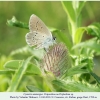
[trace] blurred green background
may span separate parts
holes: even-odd
[[[30,31],[26,29],[23,29],[15,27],[10,27],[6,25],[7,19],[11,19],[12,17],[13,16],[14,16],[19,20],[26,23],[29,23],[29,19],[32,14],[35,14],[42,19],[45,24],[50,27],[54,27],[57,28],[62,29],[67,27],[67,21],[66,17],[67,17],[64,11],[60,2],[0,2],[0,25],[1,23],[0,32],[0,52],[1,54],[5,54],[7,55],[13,50],[17,48],[19,48],[26,45],[25,36],[26,33]]]
[[[27,23],[29,22],[29,19],[32,14],[36,14],[37,16],[43,20],[43,21],[47,26],[56,28],[60,30],[66,29],[63,31],[66,33],[68,33],[67,21],[67,16],[62,6],[60,1],[56,2],[58,1],[53,2],[55,1],[30,1],[32,2],[26,1],[16,1],[10,2],[12,1],[5,2],[1,1],[0,4],[0,56],[3,55],[4,55],[8,56],[10,52],[17,49],[18,48],[25,47],[23,46],[27,45],[25,39],[25,34],[30,31],[26,29],[23,29],[15,27],[10,27],[6,25],[7,19],[11,19],[14,16],[20,21]],[[100,22],[100,2],[98,1],[87,1],[82,11],[82,26],[86,26],[94,22]],[[90,38],[91,37],[87,35],[83,36],[86,38]]]

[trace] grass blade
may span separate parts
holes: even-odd
[[[76,18],[75,13],[73,8],[72,1],[67,1],[69,2],[63,1],[62,3],[63,7],[67,14],[69,19],[70,19],[71,22],[75,22],[76,20]]]
[[[25,87],[31,92],[43,92],[43,91],[36,87],[31,85]]]
[[[12,92],[16,91],[17,88],[26,70],[28,66],[29,61],[31,60],[33,56],[32,56],[28,58],[24,61],[23,62],[21,66],[19,66],[18,70],[17,70],[12,79],[10,86],[7,91],[8,92]]]

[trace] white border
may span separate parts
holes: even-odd
[[[100,92],[1,92],[0,95],[0,100],[35,100],[33,99],[38,100],[58,100],[56,99],[63,100],[100,100]]]

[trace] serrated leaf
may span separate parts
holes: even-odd
[[[70,92],[81,92],[79,91],[84,92],[100,92],[100,90],[97,86],[91,85],[87,83],[84,82],[84,83],[74,81],[66,80],[68,81],[60,80],[54,80],[53,83],[54,84],[60,87],[65,90],[69,91]]]
[[[75,47],[74,45],[72,49],[81,48],[79,47],[83,48],[87,48],[85,49],[90,48],[91,50],[95,50],[95,52],[100,52],[100,44],[96,42],[98,41],[96,40],[98,39],[94,38],[87,41],[83,42],[82,42],[78,44],[75,45]]]
[[[15,50],[10,53],[10,56],[15,56],[13,55],[22,54],[20,55],[25,54],[23,55],[28,54],[29,54],[29,48],[30,47],[26,46]]]
[[[98,37],[100,40],[100,23],[96,23],[89,25],[87,28],[88,35],[89,33],[90,35]]]

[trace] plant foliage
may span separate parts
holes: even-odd
[[[0,84],[6,88],[0,90],[11,92],[18,91],[24,90],[22,91],[39,92],[50,92],[48,91],[55,92],[61,92],[65,91],[80,92],[78,91],[85,92],[100,92],[100,77],[96,75],[97,74],[93,72],[94,66],[94,60],[93,60],[96,55],[100,55],[100,23],[94,23],[87,26],[81,26],[82,18],[82,9],[84,9],[84,5],[87,3],[84,1],[62,1],[61,3],[64,10],[67,15],[68,21],[68,27],[70,38],[67,35],[67,34],[55,28],[50,29],[53,35],[55,35],[58,43],[62,43],[66,46],[68,53],[64,53],[65,54],[69,54],[66,56],[71,56],[65,61],[65,58],[63,61],[64,55],[61,61],[59,56],[58,54],[59,60],[56,56],[58,55],[54,54],[53,56],[55,56],[50,60],[52,64],[53,70],[49,71],[42,68],[41,67],[41,60],[44,56],[46,52],[43,51],[45,50],[35,50],[31,47],[25,46],[16,50],[12,51],[8,57],[4,57],[3,54],[0,58],[1,64],[2,67],[0,71],[0,79],[1,81],[4,77],[5,78],[5,82],[1,82]],[[14,16],[11,20],[7,20],[7,25],[9,26],[13,26],[21,28],[29,29],[28,24],[22,22],[17,20]],[[54,68],[56,65],[57,68],[58,64],[60,69],[62,65],[64,66],[63,68],[64,70],[61,69],[58,71],[64,73],[59,75],[61,75],[61,77],[59,77],[53,73],[54,69]],[[87,40],[82,40],[84,34],[87,34],[92,36],[92,38]],[[52,50],[45,56],[52,57],[49,53],[55,52],[55,47],[52,47]],[[58,61],[53,61],[53,58],[58,59],[60,64],[56,63]],[[70,66],[67,71],[67,63],[64,62],[68,62]],[[17,56],[21,59],[16,59],[13,57]],[[62,50],[65,52],[65,48]],[[55,72],[57,69],[55,67]],[[93,78],[91,82],[91,77]],[[57,49],[61,49],[60,47]],[[26,57],[25,58],[25,59],[22,58]],[[42,63],[46,63],[44,62],[42,62]]]

